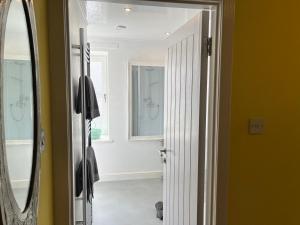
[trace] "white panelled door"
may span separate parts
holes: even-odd
[[[164,225],[202,225],[204,220],[203,216],[204,206],[204,183],[206,136],[207,101],[208,51],[207,45],[209,30],[209,11],[203,11],[169,37],[170,41],[168,52],[165,81],[165,138],[166,160],[164,168]]]

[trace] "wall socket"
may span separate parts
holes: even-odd
[[[264,119],[260,118],[251,118],[253,119],[249,119],[248,130],[249,134],[253,135],[257,135],[265,133],[264,132]]]

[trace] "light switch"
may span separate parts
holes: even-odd
[[[249,119],[249,121],[248,130],[249,134],[253,135],[258,134],[263,134],[264,132],[264,119],[260,118],[251,118],[253,119]]]

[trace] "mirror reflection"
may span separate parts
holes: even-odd
[[[6,152],[9,175],[15,198],[21,210],[25,209],[30,183],[33,153],[34,119],[33,84],[33,77],[30,47],[26,19],[22,1],[14,0],[11,3],[8,14],[6,26],[4,47],[3,88],[4,124]]]

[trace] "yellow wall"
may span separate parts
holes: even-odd
[[[42,122],[42,125],[45,130],[46,136],[46,147],[45,151],[42,156],[41,183],[38,223],[40,225],[53,225],[53,199],[52,168],[52,153],[51,142],[50,109],[50,97],[49,64],[48,50],[47,15],[47,0],[34,0],[34,4],[36,16],[38,40],[40,67],[41,91]]]
[[[296,0],[277,1],[265,0],[236,0],[236,16],[234,48],[234,62],[231,135],[230,183],[229,184],[229,225],[299,225],[300,199],[300,140],[300,58],[297,53],[300,49],[300,40],[299,17],[300,2]],[[46,0],[34,0],[36,13],[40,55],[42,95],[42,121],[47,137],[47,148],[42,157],[41,191],[40,196],[39,225],[53,225],[52,174],[52,161],[50,133],[50,111],[48,53]],[[266,125],[265,134],[260,136],[251,136],[247,134],[247,122],[250,117],[264,117]]]
[[[300,58],[299,54],[300,48],[300,0],[281,1],[277,0],[236,0],[236,9],[234,51],[233,94],[232,101],[231,144],[230,178],[229,195],[229,225],[300,225],[299,215],[300,211]],[[252,117],[265,117],[265,134],[260,136],[251,136],[247,134],[247,120]]]

